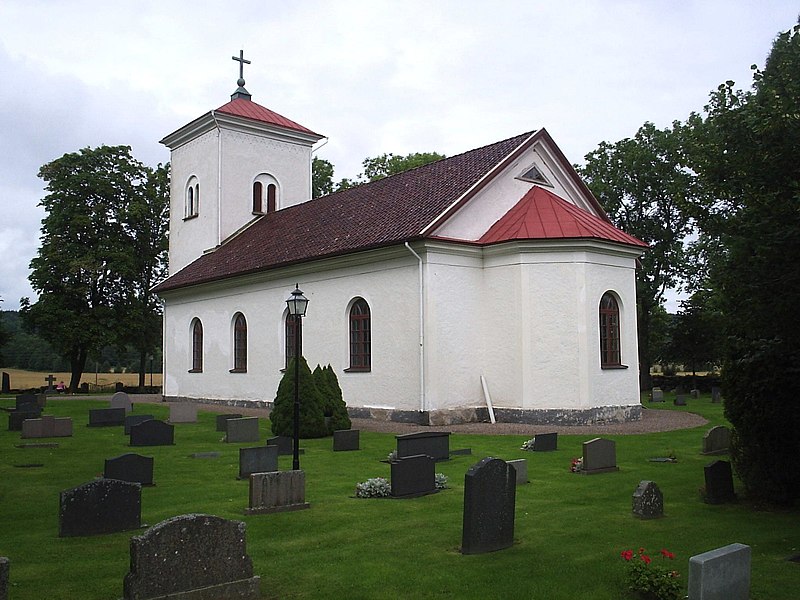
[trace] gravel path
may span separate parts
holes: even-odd
[[[700,427],[709,421],[693,413],[680,411],[649,409],[645,407],[641,421],[619,424],[609,424],[586,426],[557,426],[510,423],[471,423],[455,425],[429,427],[412,424],[366,419],[352,419],[352,427],[359,430],[402,434],[422,430],[428,431],[448,431],[454,433],[505,435],[533,435],[537,433],[556,432],[561,434],[594,435],[642,434]],[[201,404],[203,411],[222,413],[234,412],[249,416],[268,416],[269,409],[234,407],[216,404]],[[133,395],[131,399],[135,403],[161,403],[161,395]],[[66,400],[70,397],[58,397],[58,400]]]

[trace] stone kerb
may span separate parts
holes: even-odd
[[[130,540],[130,571],[123,580],[124,600],[146,600],[162,598],[173,600],[202,600],[235,598],[241,600],[255,600],[259,598],[259,576],[253,576],[252,559],[246,554],[246,528],[244,523],[204,514],[188,514],[165,520]]]

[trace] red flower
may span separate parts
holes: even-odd
[[[660,552],[663,557],[670,559],[674,559],[674,553],[671,552],[663,548]]]
[[[626,550],[621,552],[621,554],[622,558],[626,561],[630,561],[632,559],[633,555],[633,551],[631,550]]]
[[[647,555],[643,554],[642,553],[641,558],[643,562],[644,560],[645,564],[650,564],[651,562],[651,558]]]

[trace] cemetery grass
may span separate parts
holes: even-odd
[[[690,556],[738,541],[753,547],[751,600],[792,599],[800,587],[800,565],[785,560],[800,553],[800,522],[797,511],[756,511],[743,502],[713,507],[702,502],[703,467],[715,458],[699,454],[703,435],[712,425],[724,424],[721,405],[711,405],[709,398],[689,399],[687,407],[672,407],[670,397],[661,410],[688,410],[702,414],[711,422],[701,428],[643,435],[614,436],[619,472],[587,476],[569,473],[570,459],[581,455],[581,444],[592,436],[559,435],[557,452],[535,453],[519,450],[526,435],[451,435],[450,449],[471,448],[473,454],[438,463],[435,470],[448,476],[450,487],[436,494],[408,500],[354,498],[355,484],[372,477],[389,477],[389,466],[382,461],[395,446],[394,435],[361,431],[361,451],[332,453],[332,438],[302,441],[301,467],[306,471],[306,497],[311,509],[268,515],[246,515],[249,482],[238,480],[238,448],[256,444],[226,444],[215,430],[215,414],[199,412],[199,423],[175,425],[175,446],[130,448],[121,427],[87,428],[88,410],[108,405],[104,400],[62,400],[49,402],[45,413],[74,418],[74,437],[53,439],[59,448],[14,448],[21,442],[19,432],[0,431],[0,556],[10,557],[10,598],[17,600],[120,599],[123,579],[129,568],[129,539],[145,530],[78,538],[58,538],[58,493],[102,475],[104,460],[132,451],[155,458],[154,486],[142,489],[142,523],[151,525],[180,514],[207,513],[247,523],[247,547],[265,599],[372,598],[518,598],[619,600],[625,596],[622,550],[643,547],[655,556],[664,547],[677,555],[671,566],[680,572],[685,591]],[[517,487],[515,539],[512,548],[484,555],[460,555],[465,470],[485,456],[527,459],[530,483]],[[665,495],[665,518],[642,522],[631,515],[631,494],[643,479],[655,480]],[[134,412],[167,419],[167,406],[134,404]],[[651,463],[647,458],[675,453],[678,463]],[[219,459],[191,459],[190,453],[220,451]],[[267,420],[261,419],[261,440],[270,436]],[[291,469],[291,457],[280,457],[280,469]],[[14,464],[43,463],[39,468],[14,468]],[[13,406],[13,399],[1,399],[0,406]]]

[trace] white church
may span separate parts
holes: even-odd
[[[231,101],[199,117],[161,140],[171,151],[169,277],[155,288],[164,303],[164,400],[199,401],[241,406],[270,406],[297,340],[310,367],[330,364],[336,372],[350,415],[434,425],[489,420],[490,409],[497,421],[545,424],[587,424],[640,419],[634,270],[646,244],[612,226],[601,207],[545,129],[525,133],[368,184],[312,199],[311,156],[323,136],[252,101],[241,78]],[[285,302],[297,284],[309,301],[301,332],[296,331]]]

